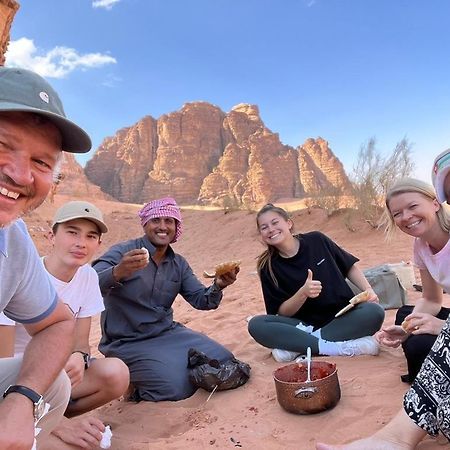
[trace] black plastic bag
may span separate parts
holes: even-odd
[[[195,349],[191,348],[188,353],[188,358],[189,378],[191,383],[195,386],[200,387],[208,391],[234,389],[246,383],[250,376],[251,366],[234,358],[222,363],[215,359],[211,359],[201,352]]]

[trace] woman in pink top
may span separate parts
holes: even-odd
[[[450,318],[447,318],[410,389],[404,396],[403,407],[391,421],[372,436],[344,445],[330,445],[317,443],[316,450],[358,450],[362,449],[381,450],[413,450],[426,435],[436,436],[440,431],[450,442]],[[435,332],[441,324],[432,313],[441,307],[436,302],[426,303],[434,294],[441,297],[443,293],[436,288],[437,281],[434,277],[441,280],[448,293],[448,275],[450,265],[448,219],[441,212],[439,221],[441,230],[435,224],[431,210],[434,206],[436,218],[440,211],[445,212],[446,206],[438,207],[439,202],[450,201],[450,148],[438,156],[435,161],[433,171],[433,180],[438,196],[438,201],[430,200],[426,203],[414,201],[402,206],[391,199],[405,199],[410,192],[399,193],[399,183],[394,187],[396,194],[385,201],[393,219],[397,213],[396,223],[399,228],[404,227],[412,236],[416,232],[415,259],[420,268],[424,290],[424,299],[418,302],[412,314],[406,317],[409,334],[418,336]],[[386,333],[385,339],[400,342],[404,340],[399,329],[394,327]],[[404,215],[405,223],[399,223]],[[434,233],[428,228],[433,227]],[[405,220],[410,215],[409,221]],[[422,197],[428,197],[422,193]]]
[[[422,283],[422,298],[417,301],[415,307],[407,305],[398,310],[394,326],[385,328],[377,335],[379,342],[391,347],[402,345],[407,360],[409,373],[401,378],[406,382],[413,382],[444,324],[450,312],[449,308],[442,307],[443,291],[450,292],[450,273],[448,269],[450,262],[450,214],[449,207],[445,204],[441,205],[432,186],[419,180],[407,178],[396,183],[389,191],[386,198],[386,228],[388,239],[399,230],[414,237],[414,261],[419,270]],[[402,324],[407,329],[408,333],[402,328]]]

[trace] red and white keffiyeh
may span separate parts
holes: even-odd
[[[170,242],[172,243],[176,242],[182,234],[182,222],[181,213],[179,208],[175,200],[169,196],[165,198],[159,199],[151,201],[145,205],[138,213],[139,217],[140,217],[142,226],[145,226],[150,219],[164,217],[170,217],[176,220],[176,231],[174,239]]]

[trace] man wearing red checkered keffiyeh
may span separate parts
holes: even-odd
[[[182,220],[180,210],[175,200],[169,196],[165,198],[159,199],[148,202],[138,213],[141,220],[141,224],[143,227],[152,219],[167,217],[175,219],[176,223],[176,229],[175,236],[171,243],[177,242],[182,233]]]
[[[192,348],[204,353],[210,358],[225,362],[233,358],[233,354],[223,346],[203,334],[196,332],[173,320],[172,305],[177,295],[181,295],[190,305],[199,310],[209,310],[218,308],[223,296],[222,289],[235,282],[237,273],[233,271],[217,277],[209,287],[204,286],[197,278],[184,257],[174,252],[170,244],[175,243],[182,233],[182,220],[179,208],[173,198],[168,197],[148,202],[138,213],[145,234],[141,237],[114,245],[92,265],[99,275],[100,286],[104,298],[105,310],[102,314],[102,338],[98,349],[106,356],[116,356],[126,363],[130,371],[130,379],[134,390],[132,399],[154,401],[183,399],[192,395],[197,388],[190,382],[187,365],[188,351]]]

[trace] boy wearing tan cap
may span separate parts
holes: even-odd
[[[90,354],[89,337],[92,317],[104,309],[102,296],[100,292],[97,273],[88,263],[100,246],[102,233],[108,232],[100,210],[90,203],[83,201],[70,201],[57,210],[53,220],[52,229],[48,236],[54,246],[49,255],[42,258],[43,264],[59,296],[70,308],[76,317],[75,338],[72,353],[65,366],[65,370],[70,379],[72,388],[71,398],[65,414],[68,417],[78,415],[98,407],[122,395],[128,387],[129,381],[128,369],[122,361],[116,358],[91,359]],[[104,430],[104,424],[94,417],[82,417],[74,419],[65,419],[53,430],[53,434],[66,443],[83,447],[98,446]],[[21,324],[16,325],[3,315],[0,320],[3,335],[15,333],[15,339],[0,339],[0,348],[3,354],[9,350],[5,348],[5,342],[14,341],[14,348],[9,348],[10,356],[21,356],[30,338]]]

